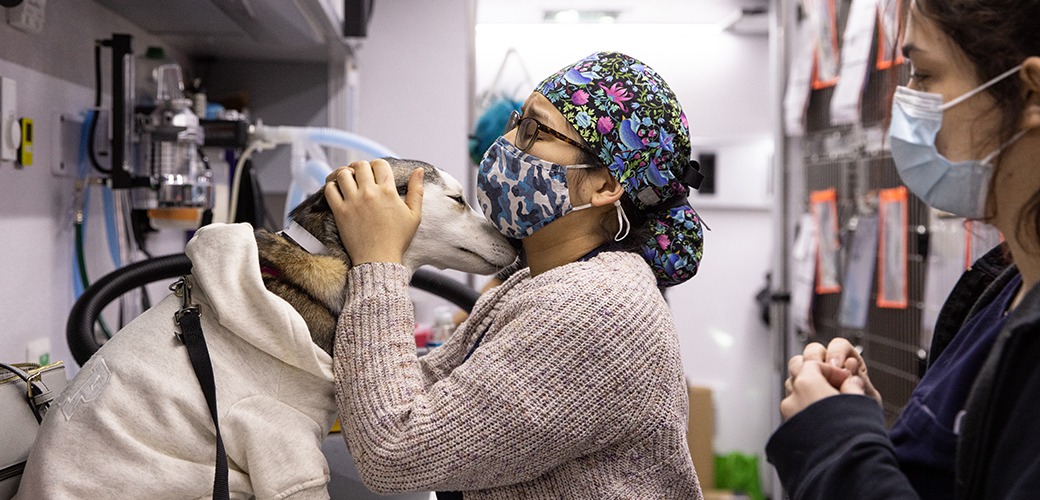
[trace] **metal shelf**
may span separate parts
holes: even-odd
[[[175,3],[155,0],[95,0],[100,4],[135,23],[176,49],[192,57],[214,57],[265,61],[284,60],[317,62],[329,60],[330,54],[342,54],[342,48],[347,47],[348,39],[342,36],[344,16],[342,4],[338,10],[333,0],[179,0]]]

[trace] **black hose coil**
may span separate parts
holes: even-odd
[[[67,341],[75,361],[81,366],[101,347],[94,336],[94,324],[104,307],[123,294],[151,282],[174,278],[191,273],[192,263],[186,255],[182,253],[149,259],[128,265],[106,275],[91,285],[73,305],[67,324]],[[438,295],[470,313],[480,293],[460,282],[436,271],[419,268],[413,274],[411,286]]]

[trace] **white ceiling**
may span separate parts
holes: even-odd
[[[477,8],[476,19],[477,23],[537,23],[543,21],[546,11],[557,11],[569,9],[599,11],[619,11],[618,23],[676,23],[707,24],[720,23],[730,19],[744,7],[760,7],[768,5],[768,0],[476,0]]]

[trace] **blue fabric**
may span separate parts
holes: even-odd
[[[957,416],[965,406],[969,392],[999,333],[1008,321],[1005,312],[1022,284],[1021,276],[1016,276],[1007,284],[998,297],[965,324],[927,372],[915,389],[909,402],[890,433],[901,468],[922,499],[954,499],[954,476],[957,436],[954,431]]]
[[[493,143],[503,134],[511,113],[515,110],[518,113],[522,112],[523,101],[517,101],[504,97],[500,97],[491,103],[478,120],[475,127],[474,133],[470,136],[468,145],[470,157],[476,165],[480,164],[484,154]]]
[[[567,180],[567,168],[584,168],[585,166],[565,166],[540,159],[523,151],[500,136],[487,151],[478,168],[477,185],[478,200],[488,221],[508,238],[523,239],[548,224],[572,211]]]

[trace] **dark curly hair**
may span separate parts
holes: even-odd
[[[910,1],[904,1],[904,20],[911,7],[918,14],[931,21],[959,47],[973,64],[978,81],[987,81],[1018,65],[1031,56],[1040,56],[1040,0],[916,0],[910,8]],[[1022,81],[1013,77],[1005,79],[985,90],[993,97],[1002,116],[1001,131],[1001,142],[1007,141],[1018,132],[1023,109],[1030,96],[1024,91]],[[1031,219],[1034,231],[1034,242],[1040,238],[1040,192],[1036,192],[1019,213],[1018,235]],[[989,197],[995,193],[991,183]],[[987,220],[992,220],[994,214],[987,214]]]

